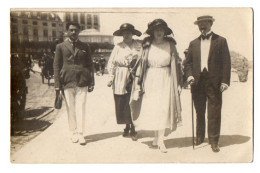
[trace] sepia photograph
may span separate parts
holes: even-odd
[[[254,61],[254,11],[251,7],[235,8],[199,8],[194,8],[10,8],[10,159],[11,164],[82,163],[230,163],[251,163],[254,159],[254,95],[253,91]]]

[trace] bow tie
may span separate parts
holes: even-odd
[[[212,33],[205,35],[201,35],[202,40],[208,39],[206,40],[208,40],[212,34]]]

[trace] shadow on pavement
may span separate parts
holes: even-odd
[[[17,121],[11,122],[13,123],[12,126],[13,130],[11,135],[14,136],[28,136],[29,133],[37,132],[39,131],[43,131],[49,127],[52,123],[49,122],[44,120],[44,117],[48,116],[50,113],[54,111],[55,110],[51,107],[40,107],[42,108],[34,109],[28,109],[24,111],[25,116],[23,118],[19,118]]]
[[[248,142],[250,139],[251,138],[247,136],[237,135],[221,135],[220,137],[220,141],[219,143],[220,147],[224,147],[237,144],[242,144]]]
[[[250,139],[251,138],[247,136],[237,135],[222,135],[221,137],[220,135],[220,139],[219,146],[222,147],[226,147],[231,145],[242,144],[248,142]],[[168,139],[164,141],[165,143],[166,148],[177,148],[192,147],[192,137],[185,137],[183,138],[178,138]],[[202,145],[198,146],[196,146],[196,148],[201,147],[205,147],[205,144],[208,145],[208,140],[209,139],[205,138],[204,142]],[[149,146],[152,146],[152,141],[149,141],[145,142],[141,142]],[[150,136],[153,137],[155,136]]]
[[[38,117],[39,115],[43,115],[42,114],[50,109],[53,109],[53,107],[40,107],[42,108],[34,109],[29,109],[25,110],[25,118],[29,118]]]
[[[15,122],[14,127],[14,136],[27,136],[29,132],[30,133],[31,133],[39,131],[43,131],[49,127],[52,124],[47,121],[46,121],[35,119],[31,120],[23,120]]]
[[[107,139],[110,138],[116,137],[122,135],[122,132],[109,132],[109,133],[93,134],[94,135],[85,136],[85,138],[87,142],[87,143],[94,142]]]

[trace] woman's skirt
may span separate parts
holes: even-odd
[[[115,109],[116,115],[117,124],[130,124],[132,123],[131,116],[130,108],[129,104],[130,98],[130,93],[126,93],[128,94],[120,95],[114,94],[115,105]]]
[[[144,88],[145,93],[144,93],[142,102],[140,115],[139,117],[134,123],[137,130],[162,130],[166,128],[170,128],[170,68],[166,67],[162,68],[148,68],[147,71],[146,77],[144,83]]]

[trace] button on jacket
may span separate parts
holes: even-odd
[[[75,45],[75,49],[73,49],[73,46],[68,39],[62,43],[58,44],[56,47],[56,52],[54,62],[54,72],[55,88],[61,88],[62,86],[65,88],[83,87],[90,86],[94,86],[94,70],[91,58],[91,54],[90,49],[88,44],[80,42],[81,41],[76,41]]]

